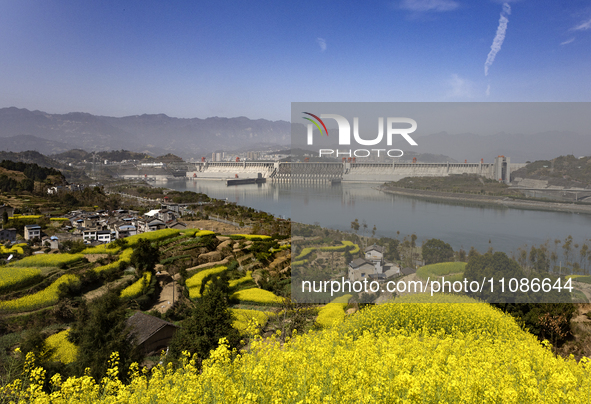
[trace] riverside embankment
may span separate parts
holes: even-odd
[[[546,201],[526,200],[508,197],[460,193],[456,193],[436,191],[380,186],[377,189],[383,192],[391,194],[400,195],[427,200],[440,201],[450,201],[474,204],[479,204],[500,206],[504,206],[508,208],[537,210],[591,214],[591,205],[586,205],[570,203],[563,203]]]

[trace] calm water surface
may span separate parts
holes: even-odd
[[[401,238],[414,232],[418,237],[418,244],[429,238],[439,238],[452,245],[454,249],[475,247],[483,253],[491,246],[496,250],[510,253],[525,245],[539,245],[550,239],[553,249],[555,238],[563,240],[570,234],[580,245],[585,240],[591,239],[591,215],[516,209],[484,205],[428,201],[380,192],[375,184],[349,184],[308,186],[270,183],[233,186],[227,187],[223,181],[188,181],[182,180],[156,184],[181,191],[186,190],[205,193],[211,197],[223,199],[297,221],[310,224],[318,223],[322,226],[345,231],[351,231],[350,223],[356,218],[367,225],[367,235],[371,234],[373,226],[377,228],[376,235]]]

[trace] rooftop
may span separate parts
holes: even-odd
[[[127,325],[132,329],[132,333],[136,339],[136,343],[140,345],[165,326],[171,326],[176,328],[176,326],[171,323],[150,315],[145,314],[141,312],[136,312],[133,316],[127,319]]]
[[[373,245],[366,248],[365,247],[365,252],[369,252],[373,250],[374,250],[380,253],[383,253],[383,247],[375,244],[373,244]]]
[[[351,261],[349,265],[353,268],[357,268],[365,264],[372,265],[372,266],[374,265],[362,258],[358,258],[352,261]]]

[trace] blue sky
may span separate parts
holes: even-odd
[[[591,3],[587,0],[526,0],[509,2],[510,10],[504,39],[485,77],[484,67],[499,26],[503,2],[483,0],[307,1],[290,2],[210,1],[58,1],[0,0],[0,107],[14,106],[56,113],[76,111],[115,116],[160,113],[178,117],[239,116],[289,121],[291,101],[591,101]]]

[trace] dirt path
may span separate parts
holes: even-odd
[[[578,311],[572,319],[571,322],[582,323],[590,323],[591,321],[587,316],[586,313],[591,312],[591,304],[579,304],[581,305],[577,305]]]
[[[227,238],[227,239],[221,242],[216,248],[217,251],[222,251],[224,248],[229,247],[231,248],[231,245],[234,243],[232,239]],[[218,237],[218,239],[222,239],[222,237]]]
[[[177,281],[174,282],[170,282],[163,287],[158,300],[148,311],[155,310],[161,313],[166,312],[172,305],[174,301],[178,300],[181,295],[181,290]]]
[[[269,270],[276,270],[276,268],[282,266],[286,261],[290,261],[291,259],[291,254],[287,254],[287,255],[280,256],[276,258],[275,259],[274,261],[269,264]]]
[[[93,263],[102,258],[107,258],[108,256],[108,254],[85,254],[84,256],[89,262]]]

